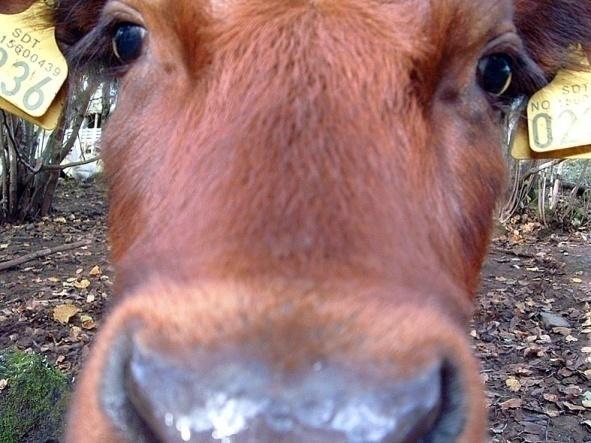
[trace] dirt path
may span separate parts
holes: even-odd
[[[92,246],[73,250],[32,261],[16,269],[0,272],[0,350],[15,346],[20,349],[31,349],[47,356],[65,372],[75,374],[88,350],[88,346],[104,313],[111,294],[111,273],[107,259],[108,255],[105,220],[106,206],[102,190],[98,186],[80,187],[70,182],[61,187],[56,204],[56,212],[49,218],[39,222],[20,226],[0,227],[0,262],[48,247],[52,247],[85,239],[93,239]],[[53,318],[54,310],[61,305],[75,305],[81,311],[67,324],[62,324]]]
[[[591,355],[582,351],[590,345],[591,331],[591,242],[585,233],[568,236],[539,231],[532,233],[514,232],[496,237],[483,273],[483,284],[471,333],[475,340],[475,349],[481,360],[490,404],[491,436],[495,442],[591,442],[591,409],[582,405],[586,397],[591,404]],[[107,308],[112,291],[112,273],[107,260],[108,251],[105,233],[105,204],[100,186],[80,187],[70,183],[62,186],[54,215],[42,222],[12,227],[0,227],[0,262],[49,246],[55,246],[88,238],[95,240],[91,247],[70,251],[33,261],[15,270],[0,272],[0,350],[14,346],[42,353],[66,372],[75,375],[88,352],[88,347]],[[57,322],[55,315],[65,321],[75,308],[80,310],[65,323]]]

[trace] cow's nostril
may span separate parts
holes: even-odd
[[[417,376],[394,380],[377,370],[352,371],[332,364],[318,363],[307,368],[287,373],[257,359],[238,359],[235,352],[211,354],[205,351],[193,352],[190,361],[179,361],[148,350],[142,350],[134,346],[127,354],[128,359],[122,372],[126,401],[119,403],[125,410],[127,429],[122,430],[137,441],[177,442],[318,442],[369,443],[454,442],[463,428],[462,397],[455,371],[440,363],[416,372]],[[111,410],[111,416],[116,423],[115,413]],[[129,428],[129,422],[134,422],[134,429]]]

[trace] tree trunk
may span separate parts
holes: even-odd
[[[80,75],[71,79],[70,91],[76,91],[75,95],[71,95],[58,125],[51,135],[42,152],[38,152],[40,130],[33,125],[13,116],[8,116],[5,112],[0,113],[0,148],[4,154],[0,159],[2,167],[2,201],[0,207],[7,208],[0,213],[0,224],[9,221],[22,221],[49,215],[60,175],[60,171],[57,167],[63,161],[75,144],[90,101],[98,86],[98,79]],[[67,129],[72,131],[66,138]]]

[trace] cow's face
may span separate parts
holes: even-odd
[[[529,28],[528,11],[548,20],[558,17],[556,3],[471,0],[381,2],[353,0],[98,1],[81,3],[63,0],[58,16],[72,19],[62,38],[81,39],[71,50],[75,60],[98,59],[107,72],[122,77],[119,106],[105,135],[106,167],[111,186],[111,237],[121,299],[100,337],[79,389],[71,418],[70,441],[108,441],[326,441],[484,441],[485,413],[477,371],[463,330],[490,231],[492,209],[503,182],[501,114],[516,97],[529,94],[565,62],[555,52],[577,41],[577,35],[545,34],[545,43]],[[562,6],[563,16],[589,16],[589,7]]]
[[[489,235],[493,206],[503,184],[502,114],[516,97],[529,95],[566,63],[565,50],[574,43],[591,43],[591,5],[563,0],[393,0],[60,0],[57,10],[58,34],[76,64],[97,61],[108,74],[121,77],[119,105],[104,136],[105,164],[111,187],[111,236],[120,298],[103,330],[79,385],[70,420],[69,441],[215,441],[484,442],[486,427],[481,385],[464,329]]]
[[[107,70],[123,77],[118,111],[113,118],[107,134],[108,167],[112,181],[112,236],[114,261],[133,267],[156,256],[154,266],[161,270],[164,253],[181,262],[173,267],[190,277],[200,274],[259,273],[258,268],[283,273],[297,265],[306,268],[293,270],[300,277],[318,271],[325,280],[328,263],[362,275],[420,274],[421,285],[427,273],[442,273],[463,291],[473,292],[486,243],[491,211],[502,183],[500,110],[509,100],[541,80],[540,72],[527,55],[515,27],[511,1],[452,1],[443,2],[285,1],[224,1],[212,2],[130,1],[106,2],[96,25],[75,51],[78,57],[98,56]],[[135,287],[134,273],[125,271],[118,283]],[[174,214],[174,226],[162,215]],[[159,253],[146,255],[145,248]]]

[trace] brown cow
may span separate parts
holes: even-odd
[[[591,47],[591,1],[580,0],[59,0],[56,15],[60,38],[75,65],[98,62],[107,74],[121,77],[120,102],[105,134],[106,168],[110,184],[112,255],[117,271],[118,301],[102,329],[82,376],[72,405],[67,438],[68,442],[455,442],[474,443],[486,440],[486,414],[479,374],[465,331],[488,239],[495,200],[503,186],[502,115],[514,98],[529,95],[569,62],[568,48],[577,43]]]

